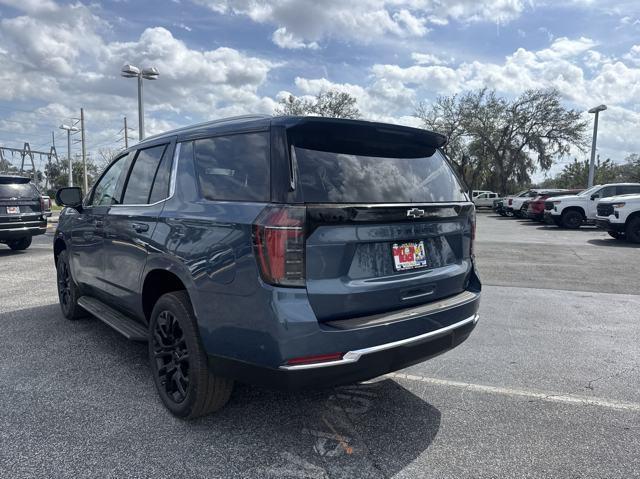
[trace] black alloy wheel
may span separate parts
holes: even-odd
[[[584,220],[583,216],[579,211],[575,210],[569,210],[564,212],[562,216],[562,226],[569,229],[575,229],[580,228]]]
[[[157,300],[150,317],[148,350],[151,369],[155,385],[161,400],[167,409],[177,417],[189,419],[205,415],[220,409],[228,402],[233,388],[233,380],[215,375],[211,372],[210,365],[211,360],[203,346],[200,336],[198,323],[187,292],[183,290],[165,294]]]
[[[57,260],[56,267],[57,287],[60,306],[63,314],[68,320],[76,320],[88,314],[76,303],[81,294],[73,278],[69,264],[67,251],[63,250],[59,255]]]
[[[626,238],[630,241],[634,243],[640,243],[640,216],[636,216],[631,218],[627,221],[626,232]]]
[[[176,317],[172,312],[165,310],[159,314],[155,323],[152,337],[153,347],[153,353],[156,365],[156,372],[160,384],[164,389],[164,393],[176,404],[182,403],[186,398],[189,385],[189,374],[190,370],[189,353],[184,334]]]

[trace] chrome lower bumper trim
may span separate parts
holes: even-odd
[[[279,369],[290,371],[321,368],[348,364],[357,362],[362,356],[403,346],[411,345],[429,339],[434,339],[440,336],[447,334],[453,330],[471,323],[477,323],[479,319],[479,314],[474,314],[473,316],[448,326],[416,336],[392,342],[348,352],[340,360],[298,365],[282,365]]]

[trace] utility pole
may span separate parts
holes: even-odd
[[[69,165],[68,184],[69,188],[73,186],[72,158],[71,155],[71,132],[77,132],[78,130],[77,126],[63,124],[59,128],[67,131],[68,149],[68,161]]]
[[[139,123],[139,141],[142,141],[144,138],[144,110],[142,98],[143,94],[143,84],[142,75],[138,75],[138,101]]]
[[[603,111],[607,109],[606,105],[600,105],[593,108],[587,112],[595,114],[594,123],[594,127],[592,141],[592,145],[590,162],[589,167],[588,183],[587,188],[591,188],[594,182],[595,168],[596,146],[597,140],[598,120],[599,116],[599,112]]]
[[[86,193],[88,190],[88,178],[87,173],[86,152],[85,133],[84,116],[84,112],[82,107],[80,113],[81,135],[82,159],[83,163],[84,185],[84,192]]]

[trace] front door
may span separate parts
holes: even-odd
[[[132,163],[124,189],[122,203],[111,207],[105,219],[105,251],[103,267],[103,280],[110,302],[122,309],[138,314],[141,277],[146,262],[149,244],[159,215],[169,194],[169,187],[172,153],[172,146],[165,143],[139,150]]]
[[[128,155],[124,155],[115,160],[105,171],[96,184],[80,212],[75,214],[72,231],[71,246],[71,267],[73,276],[80,286],[90,289],[95,293],[103,289],[101,283],[104,256],[103,252],[104,244],[104,224],[106,215],[112,204],[116,203],[122,188]]]

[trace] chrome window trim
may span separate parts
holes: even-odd
[[[111,207],[148,207],[155,206],[161,203],[165,202],[169,200],[173,197],[175,193],[175,189],[177,173],[177,169],[181,147],[182,142],[178,142],[176,145],[173,157],[173,161],[171,171],[170,181],[169,188],[169,195],[168,197],[149,204],[115,204],[109,206]]]
[[[340,360],[298,365],[281,365],[279,369],[290,371],[302,370],[343,365],[357,362],[363,356],[370,354],[416,343],[429,339],[433,339],[446,334],[453,330],[473,322],[475,324],[479,319],[479,315],[475,314],[463,320],[448,326],[416,336],[392,342],[348,352]]]

